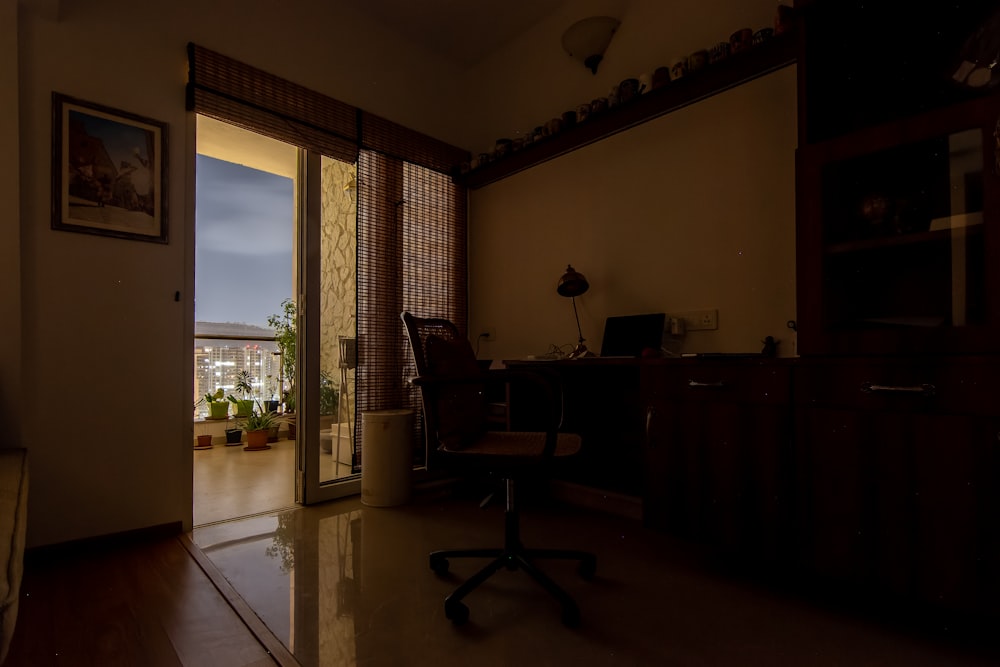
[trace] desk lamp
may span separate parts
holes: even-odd
[[[588,292],[589,284],[585,276],[575,271],[569,264],[566,271],[558,281],[557,290],[559,295],[571,298],[577,325],[579,338],[577,346],[568,354],[566,358],[574,359],[590,355],[584,343],[584,339],[574,298]]]

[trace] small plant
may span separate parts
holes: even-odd
[[[331,415],[337,412],[339,401],[339,390],[330,375],[325,371],[321,371],[320,384],[320,400],[319,413],[322,415]]]
[[[281,314],[271,314],[267,319],[267,323],[275,331],[275,341],[279,352],[281,356],[279,381],[282,395],[287,411],[294,411],[294,388],[296,361],[297,327],[297,307],[295,301],[291,299],[286,299],[281,302]],[[286,379],[288,384],[287,389],[285,385]]]
[[[208,405],[209,413],[209,418],[214,419],[224,419],[228,417],[228,404],[225,397],[224,391],[221,387],[214,392],[210,392],[205,394],[198,404],[205,403]]]
[[[243,427],[247,432],[267,430],[274,426],[278,423],[278,417],[274,413],[265,411],[258,404],[256,409],[251,412],[249,416],[245,417],[242,422]]]
[[[245,417],[249,416],[253,409],[253,390],[252,377],[247,370],[241,370],[237,375],[234,390],[240,393],[240,399],[230,393],[228,399],[236,408],[236,415]]]

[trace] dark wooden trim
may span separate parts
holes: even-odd
[[[182,524],[180,520],[121,532],[89,537],[57,543],[26,548],[24,556],[25,561],[39,561],[51,559],[59,559],[79,553],[114,549],[126,545],[157,540],[182,534]]]
[[[529,145],[503,158],[456,177],[457,181],[472,189],[487,185],[534,166],[707,98],[795,63],[798,51],[798,32],[794,30],[774,37],[762,44],[644,94],[632,101],[591,117],[581,123]]]

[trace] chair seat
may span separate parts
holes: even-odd
[[[539,458],[545,446],[546,434],[542,432],[524,432],[488,431],[471,443],[459,449],[441,448],[449,454],[460,455]],[[580,435],[569,433],[558,433],[554,457],[571,456],[579,452],[581,445]]]

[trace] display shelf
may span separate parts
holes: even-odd
[[[588,117],[585,121],[528,145],[515,152],[463,174],[454,175],[457,181],[472,189],[490,184],[546,161],[560,156],[645,122],[669,113],[795,63],[797,56],[797,31],[793,30],[774,37],[747,50],[641,95],[629,102]]]

